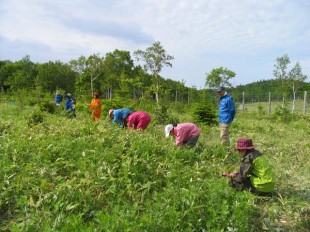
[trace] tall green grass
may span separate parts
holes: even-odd
[[[0,228],[4,231],[260,231],[264,230],[277,231],[306,231],[309,227],[309,158],[310,151],[309,140],[309,119],[303,118],[287,123],[275,120],[271,117],[238,113],[231,129],[233,143],[240,137],[251,137],[258,149],[262,151],[274,165],[277,175],[277,190],[271,199],[258,198],[247,192],[236,192],[228,186],[226,178],[221,177],[221,171],[232,171],[238,168],[240,159],[235,152],[220,145],[218,126],[210,127],[201,124],[202,134],[195,149],[188,149],[175,147],[173,138],[164,139],[163,125],[152,125],[145,131],[125,130],[113,124],[103,115],[99,123],[93,123],[87,109],[86,103],[81,103],[76,119],[68,119],[61,108],[53,114],[42,112],[43,122],[28,124],[31,117],[39,110],[36,106],[5,103],[1,105],[0,118]],[[191,115],[182,114],[181,119],[191,121]]]

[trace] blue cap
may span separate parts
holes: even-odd
[[[227,89],[223,86],[219,86],[217,89],[217,92],[224,91]]]

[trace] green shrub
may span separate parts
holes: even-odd
[[[163,126],[150,127],[144,131],[124,130],[104,119],[95,124],[89,120],[89,114],[78,114],[77,120],[65,120],[66,111],[62,110],[60,114],[46,114],[39,109],[38,104],[34,108],[27,105],[21,109],[15,105],[3,104],[0,108],[1,121],[0,126],[0,230],[5,231],[233,231],[307,231],[309,224],[309,177],[309,158],[310,148],[308,140],[309,134],[309,117],[303,117],[289,124],[283,124],[269,118],[258,118],[248,114],[238,114],[232,128],[233,139],[243,136],[248,136],[254,139],[255,145],[271,160],[277,171],[277,195],[263,202],[248,192],[237,192],[228,186],[228,179],[221,176],[222,171],[236,171],[239,167],[239,154],[220,145],[218,138],[218,127],[199,124],[203,132],[196,148],[191,149],[176,147],[172,137],[164,138]],[[136,103],[137,108],[142,109],[156,116],[157,105],[146,105],[147,109]],[[174,112],[178,116],[181,111],[175,112],[169,106],[169,111],[159,112],[168,117]],[[187,109],[184,118],[192,118]],[[27,119],[30,125],[38,125],[28,128]]]
[[[43,112],[37,111],[35,112],[33,112],[28,119],[28,126],[36,125],[42,123],[44,121],[44,117],[42,113]]]
[[[287,123],[289,123],[292,119],[292,115],[290,111],[287,107],[283,106],[278,106],[275,111],[273,115],[274,119],[280,122]]]
[[[9,130],[12,124],[12,121],[6,122],[4,122],[0,121],[0,136],[5,133],[6,133],[7,130]]]
[[[41,111],[44,112],[51,113],[51,114],[55,113],[56,108],[56,104],[55,106],[54,102],[46,101],[42,101],[39,106]]]
[[[164,106],[161,106],[154,110],[152,119],[152,123],[155,125],[161,125],[173,123],[178,123],[179,121],[180,120],[168,113],[168,107]]]
[[[201,103],[197,105],[194,109],[193,116],[195,122],[198,122],[203,123],[207,125],[213,125],[217,124],[217,119],[216,121],[217,116],[216,113],[215,108],[211,103],[207,102],[203,103]]]
[[[265,111],[263,106],[260,104],[257,106],[257,111],[259,115],[265,115],[266,113],[266,111]]]

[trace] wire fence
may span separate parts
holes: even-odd
[[[309,108],[308,110],[309,103],[309,99],[308,92],[304,91],[303,95],[299,95],[295,97],[295,100],[293,97],[285,98],[273,98],[271,92],[268,92],[268,97],[267,101],[266,99],[261,100],[258,98],[254,98],[253,95],[254,94],[248,95],[244,92],[242,92],[242,98],[240,98],[235,102],[236,104],[237,109],[242,112],[263,111],[267,112],[269,115],[279,108],[285,108],[289,110],[290,112],[294,113],[309,114]]]

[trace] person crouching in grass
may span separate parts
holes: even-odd
[[[271,196],[275,186],[275,174],[273,169],[264,155],[261,154],[261,152],[255,149],[252,140],[247,138],[239,138],[237,142],[236,148],[242,158],[239,172],[235,172],[229,173],[224,172],[222,175],[230,178],[230,186],[238,190],[248,190],[253,193],[260,196]]]
[[[147,128],[151,121],[151,116],[146,112],[141,111],[137,111],[137,112],[130,113],[126,116],[125,120],[127,124],[127,127],[128,129],[131,128],[135,130],[143,130],[147,129]]]
[[[167,139],[170,135],[171,136],[175,137],[175,143],[177,146],[181,146],[186,145],[191,148],[192,148],[196,145],[199,138],[201,132],[199,128],[193,123],[179,123],[177,124],[170,124],[166,125],[165,130],[165,136]]]

